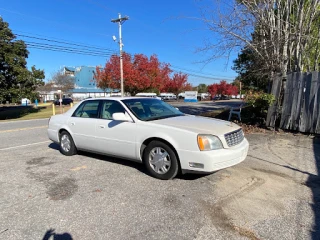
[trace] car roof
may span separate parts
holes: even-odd
[[[139,99],[154,99],[156,98],[144,97],[138,97],[132,96],[134,97],[101,97],[93,98],[85,99],[85,101],[100,100],[117,100],[119,101],[129,99],[129,100],[132,99],[138,100]]]

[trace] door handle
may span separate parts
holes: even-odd
[[[100,128],[105,128],[105,126],[103,125],[99,125]]]
[[[70,124],[74,126],[75,124],[75,122],[70,122],[72,123]]]

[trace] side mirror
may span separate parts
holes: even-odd
[[[112,116],[113,120],[119,121],[130,122],[133,120],[128,116],[125,114],[121,112],[117,112],[119,113],[114,113]]]

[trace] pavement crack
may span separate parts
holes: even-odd
[[[1,230],[0,233],[1,234],[9,230],[7,229],[3,229],[5,230]]]
[[[228,203],[237,197],[243,196],[243,195],[253,191],[265,183],[265,180],[261,178],[253,176],[247,179],[250,180],[245,184],[240,187],[239,188],[239,189],[230,194],[227,195],[222,198],[220,198],[218,202],[215,204],[226,204]]]
[[[203,200],[199,202],[209,217],[212,224],[214,226],[224,231],[231,232],[247,238],[251,240],[259,240],[259,239],[253,231],[242,227],[236,226],[224,211],[222,206],[221,203],[215,204],[213,205]]]

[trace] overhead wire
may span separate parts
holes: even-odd
[[[46,38],[35,37],[33,36],[18,34],[14,34],[17,36],[27,38],[35,39],[45,41],[59,43],[69,45],[81,47],[91,48],[94,49],[107,51],[111,52],[115,52],[114,51],[113,49],[109,49],[101,47],[97,47],[93,46],[80,44],[72,43],[64,41],[59,41]]]
[[[206,73],[199,71],[192,70],[176,66],[171,66],[173,70],[174,69],[179,69],[174,71],[177,72],[188,72],[188,73],[196,76],[200,76],[205,75],[206,77],[210,77],[218,79],[228,79],[232,80],[236,77],[230,76],[226,76],[216,75],[208,73]],[[200,74],[202,75],[199,75]]]
[[[77,43],[67,42],[67,40],[59,40],[59,41],[51,39],[48,37],[37,37],[29,35],[19,34],[14,34],[22,38],[28,38],[43,41],[41,42],[35,42],[23,40],[29,48],[49,51],[60,52],[75,54],[92,56],[105,58],[110,57],[117,54],[116,52],[111,49],[105,48],[98,46],[92,46],[81,43]],[[236,77],[219,76],[192,70],[193,69],[188,69],[177,66],[172,66],[172,70],[175,72],[181,72],[190,76],[200,78],[208,79],[214,81],[220,81],[221,79],[232,80]],[[44,43],[45,42],[55,43],[64,44],[62,45]]]
[[[215,81],[221,81],[221,79],[229,80],[233,80],[237,77],[224,76],[220,76],[207,73],[198,72],[193,70],[183,68],[175,66],[171,66],[172,70],[175,72],[181,72],[186,74],[189,76],[197,77],[202,78],[209,79]],[[109,8],[97,1],[93,0],[87,0],[87,2],[89,2],[94,5],[102,7],[109,11],[114,9]],[[148,31],[152,30],[151,31],[159,33],[160,31],[156,31],[155,28],[147,24],[146,25],[144,21],[140,21],[139,19],[135,19],[135,20],[140,22],[140,25],[143,25],[148,28]],[[164,33],[164,32],[160,32],[162,33]]]
[[[31,48],[45,50],[59,52],[71,53],[83,55],[86,55],[100,57],[109,57],[112,55],[105,55],[94,53],[79,51],[72,50],[66,49],[56,48],[52,47],[48,47],[33,45],[28,45],[29,48]]]
[[[99,48],[103,48],[103,47],[91,44],[69,40],[58,38],[50,36],[42,35],[43,34],[38,34],[22,31],[14,29],[12,31],[17,35],[19,35],[14,32],[23,33],[20,35],[24,35],[27,34],[26,36],[39,37],[52,40],[60,41],[64,42],[68,42],[69,44],[74,43],[72,44],[77,44],[86,46]]]
[[[37,42],[33,42],[25,41],[26,45],[29,46],[37,46],[49,48],[53,48],[65,50],[67,49],[68,50],[83,52],[85,52],[103,55],[111,55],[114,53],[108,52],[106,52],[94,50],[86,48],[77,48],[69,47],[58,45],[42,43]]]
[[[79,47],[82,47],[82,49],[57,45],[41,43],[30,42],[26,41],[28,47],[31,48],[45,50],[50,51],[70,53],[76,54],[93,56],[100,57],[109,57],[116,54],[115,50],[92,45],[91,46],[86,44],[78,43],[73,43],[69,41],[59,39],[59,41],[45,36],[41,37],[32,36],[23,34],[14,34],[22,38],[28,38],[62,44]],[[216,81],[223,79],[232,80],[236,77],[218,76],[206,73],[196,72],[196,71],[175,66],[171,66],[174,72],[181,72],[186,74],[190,76],[202,78],[209,79]],[[15,12],[11,10],[0,8],[2,10],[23,16],[30,17],[30,16],[23,14],[19,12]],[[87,0],[94,4],[98,6],[97,1]],[[57,22],[47,21],[49,20],[41,19],[49,22],[58,24]],[[101,50],[105,52],[97,52]],[[25,33],[21,31],[16,31],[19,32]],[[198,75],[200,74],[206,74],[204,75]]]

